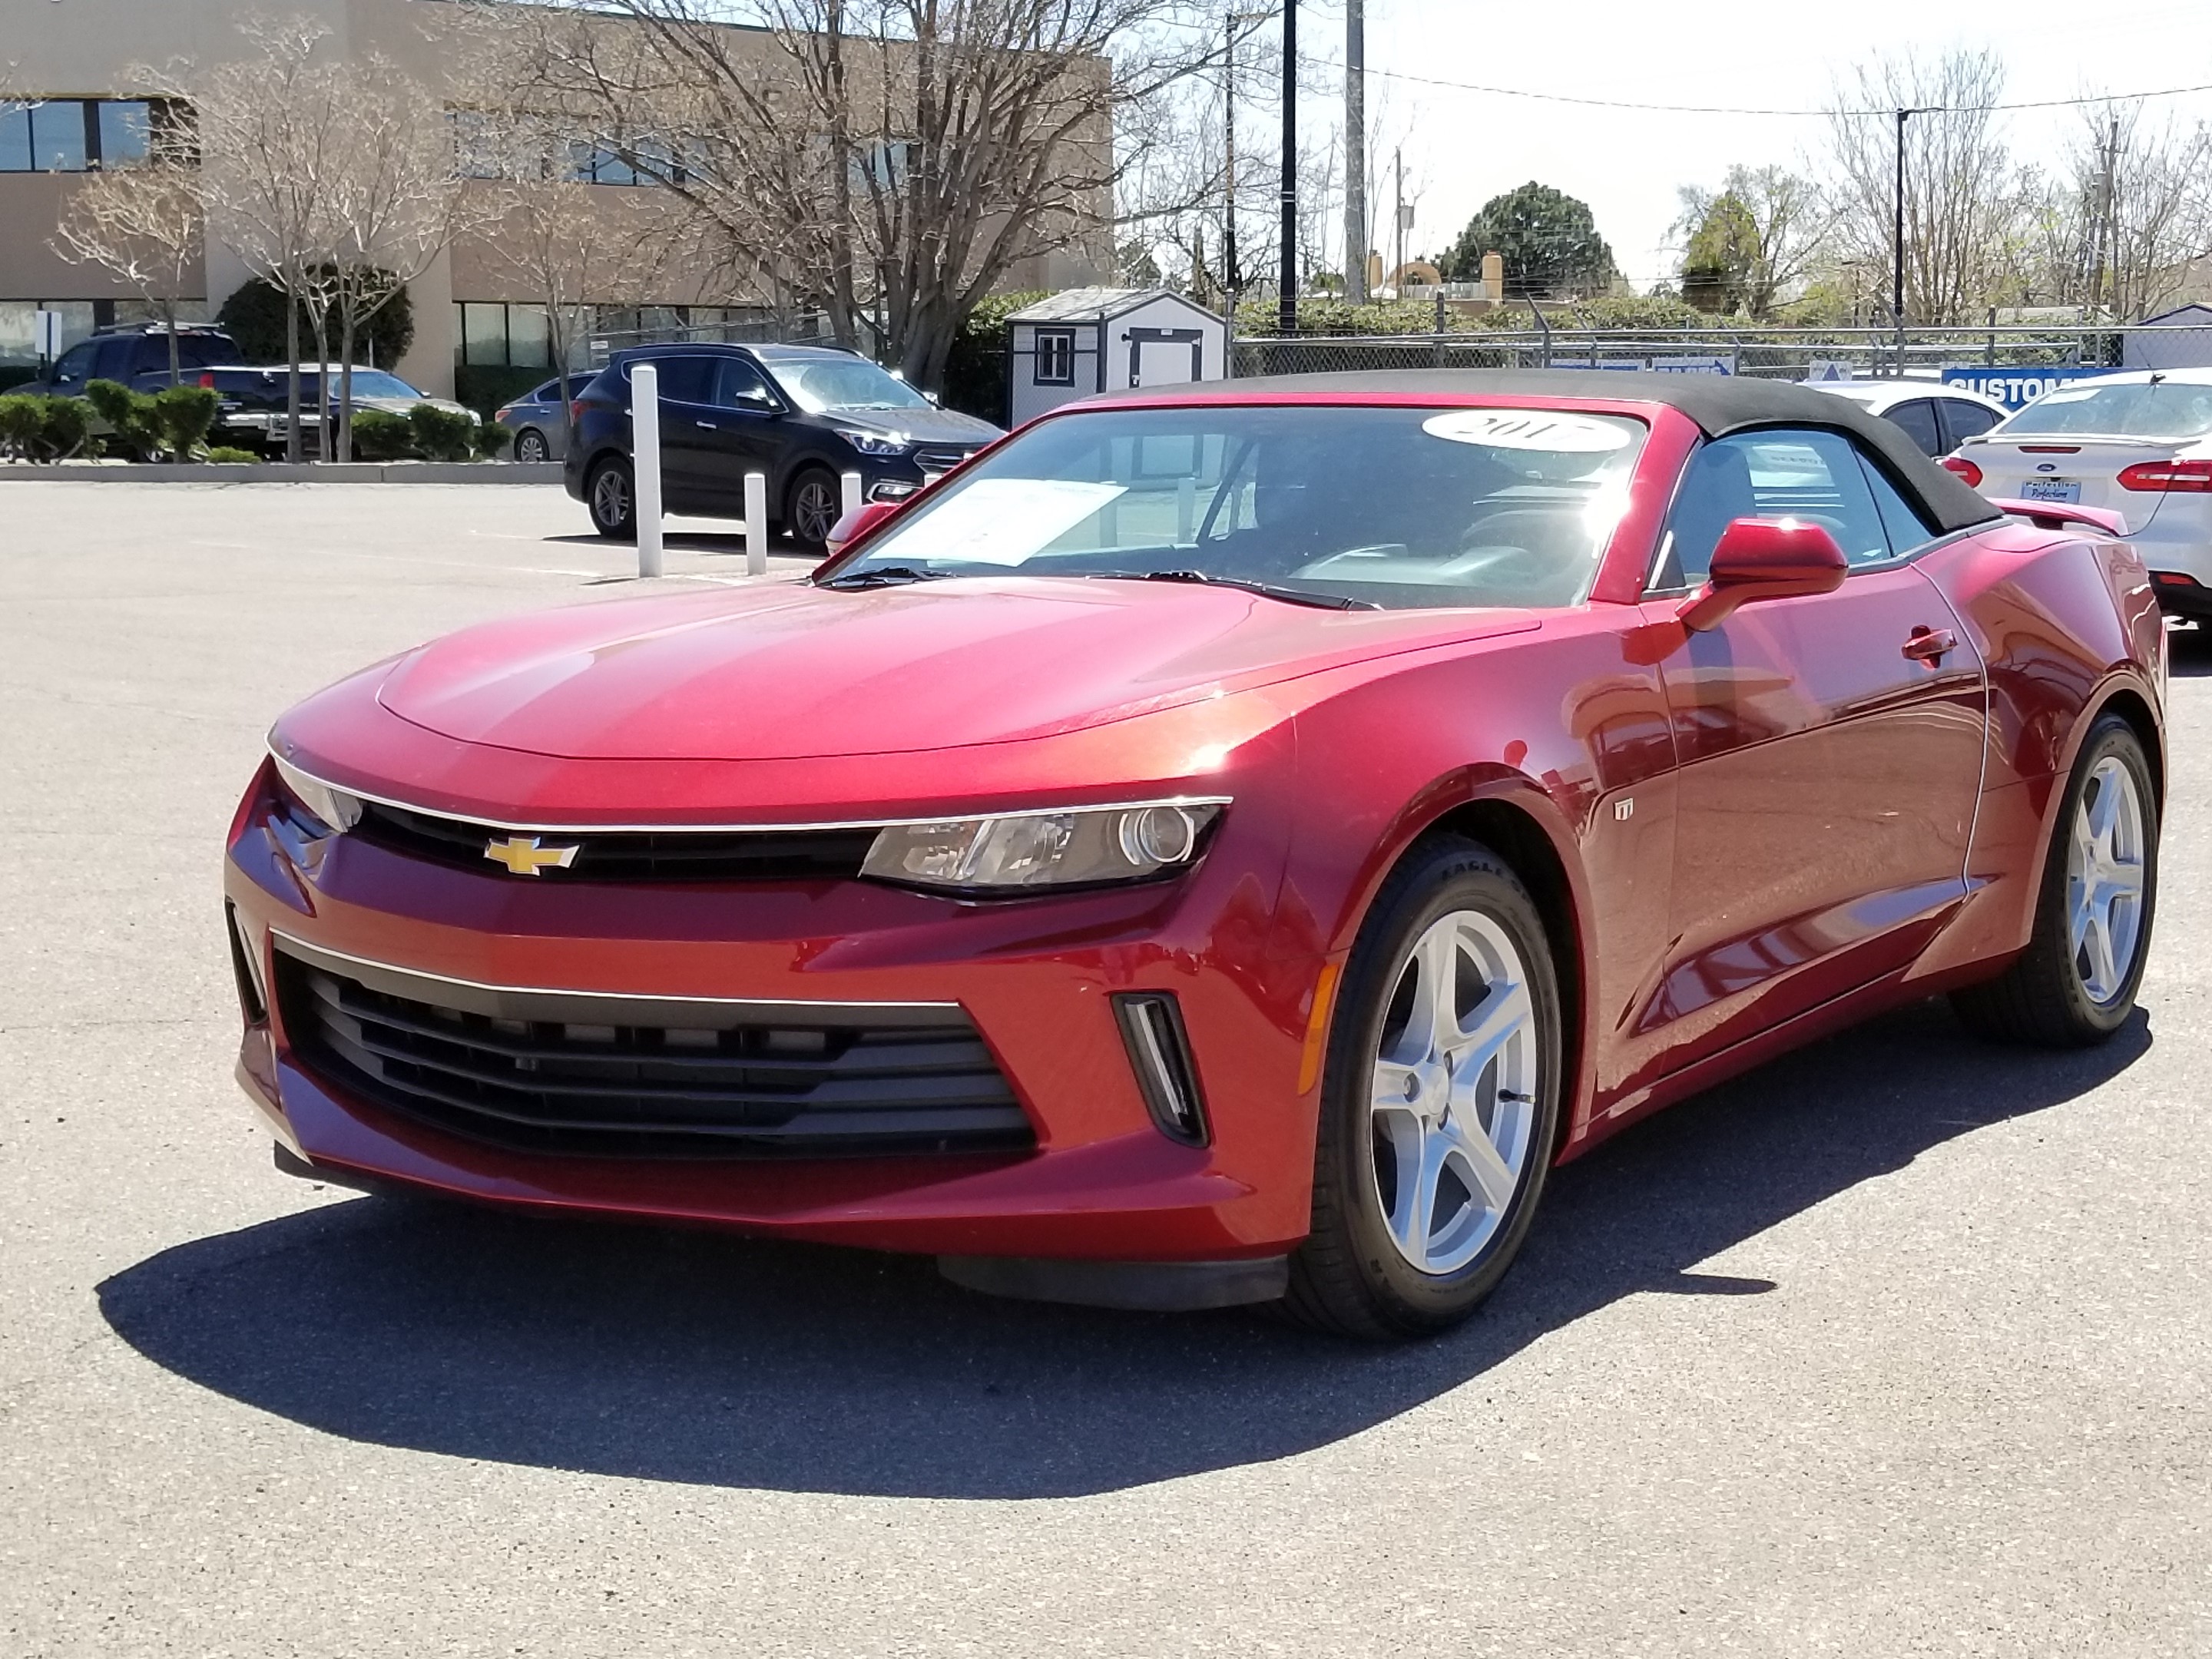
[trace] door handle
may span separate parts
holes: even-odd
[[[718,430],[719,428],[715,422],[702,420],[695,420],[694,424],[697,428],[708,430]]]
[[[1951,630],[1916,626],[1911,636],[1902,647],[1902,653],[1907,659],[1938,666],[1944,657],[1957,649],[1956,635]]]

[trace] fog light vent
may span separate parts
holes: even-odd
[[[1112,1000],[1141,1092],[1158,1128],[1170,1138],[1190,1146],[1206,1146],[1210,1138],[1195,1068],[1176,998],[1170,993],[1133,993],[1116,994]]]
[[[257,952],[234,907],[228,901],[224,902],[231,957],[239,998],[248,1025],[264,1024],[268,1018],[267,999]]]

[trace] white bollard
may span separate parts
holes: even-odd
[[[639,577],[658,577],[663,574],[663,538],[659,407],[656,368],[650,362],[635,364],[630,372],[634,483],[634,510]]]
[[[841,475],[841,509],[843,515],[850,515],[859,511],[863,503],[863,481],[861,474],[856,471],[847,471]]]
[[[757,576],[768,572],[768,547],[769,532],[766,475],[750,471],[744,477],[744,528],[747,574]]]
[[[1194,479],[1188,475],[1179,480],[1178,489],[1176,545],[1194,544],[1196,493]]]

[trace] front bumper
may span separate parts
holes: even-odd
[[[825,1242],[947,1255],[1182,1261],[1279,1256],[1309,1226],[1315,1095],[1307,1033],[1319,963],[1281,950],[1267,920],[1282,859],[1252,814],[1232,817],[1199,867],[1176,883],[975,905],[849,880],[691,887],[538,883],[429,865],[343,836],[301,850],[269,823],[266,770],[239,815],[226,866],[226,891],[265,1006],[248,1010],[238,1075],[285,1147],[334,1177],[404,1183],[501,1204],[715,1224]],[[319,1071],[275,994],[277,951],[287,939],[323,953],[483,986],[536,988],[615,995],[826,1005],[956,1004],[982,1036],[1034,1131],[1034,1148],[914,1155],[763,1158],[575,1155],[493,1144],[382,1105]],[[1121,991],[1170,991],[1178,1000],[1206,1099],[1211,1144],[1181,1145],[1158,1128],[1139,1087],[1111,997]]]

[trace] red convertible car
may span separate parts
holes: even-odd
[[[988,1291],[1152,1308],[1274,1301],[1313,1324],[1372,1338],[1437,1329],[1468,1315],[1513,1260],[1553,1166],[1662,1104],[1887,1005],[1948,992],[1975,1030],[2045,1045],[2096,1042],[2130,1017],[2150,939],[2163,783],[2164,634],[2142,565],[2106,520],[2074,507],[1990,504],[1845,401],[1774,383],[1622,374],[1446,373],[1260,380],[1091,400],[1035,422],[905,505],[856,514],[841,550],[808,580],[583,605],[481,625],[361,672],[283,714],[230,832],[226,887],[245,1032],[239,1073],[293,1172],[562,1211],[694,1222],[937,1256],[951,1278]]]

